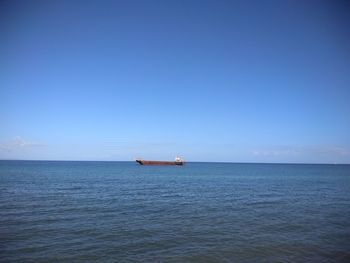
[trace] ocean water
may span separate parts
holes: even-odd
[[[0,161],[0,262],[7,262],[350,262],[350,165],[239,164],[217,163],[189,163],[182,167],[173,166],[155,167],[138,165],[132,162],[63,162],[31,161]]]

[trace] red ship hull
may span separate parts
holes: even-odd
[[[182,165],[185,163],[182,161],[151,161],[141,160],[137,160],[135,161],[141,165]]]

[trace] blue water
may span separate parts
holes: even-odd
[[[158,167],[140,166],[132,162],[64,162],[0,161],[0,262],[198,262],[350,262],[350,165],[295,165],[261,164],[190,163],[182,167],[172,166]]]

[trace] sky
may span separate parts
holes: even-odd
[[[318,163],[350,163],[350,5],[345,1],[184,1],[180,0],[146,1],[5,1],[0,2],[0,159],[49,160],[97,160],[116,161],[137,158],[167,160],[178,154],[188,161]]]

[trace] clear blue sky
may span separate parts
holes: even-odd
[[[135,157],[169,159],[180,153],[188,161],[279,162],[350,163],[350,8],[346,1],[95,1],[0,1],[0,159],[119,160],[131,160]]]

